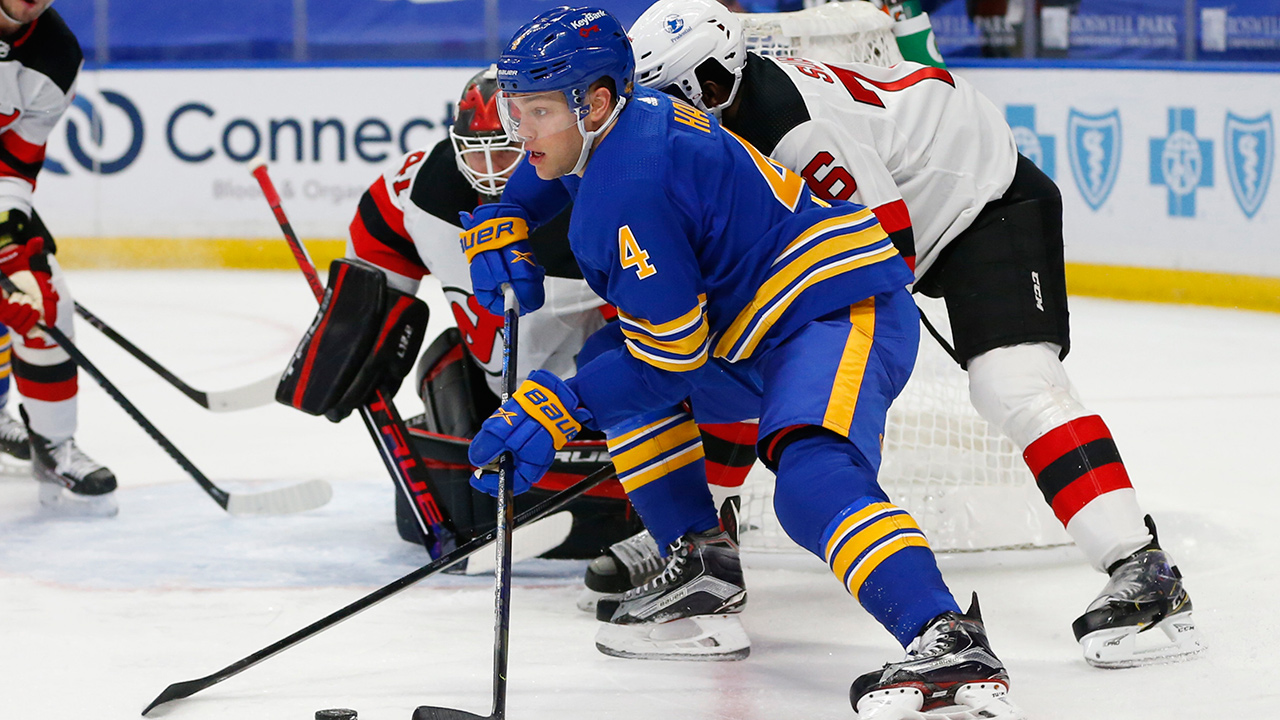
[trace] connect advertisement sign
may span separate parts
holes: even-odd
[[[267,157],[293,224],[303,237],[343,238],[364,188],[406,151],[430,147],[445,137],[457,97],[476,68],[307,68],[268,70],[113,70],[84,73],[75,103],[51,137],[35,203],[56,237],[273,238],[279,232],[246,166],[256,155]],[[1280,118],[1280,73],[967,68],[957,70],[997,105],[1013,130],[1019,149],[1055,180],[1063,195],[1069,261],[1280,276],[1280,189],[1276,189],[1276,125]]]
[[[1280,276],[1280,192],[1275,187],[1276,125],[1280,118],[1280,74],[1256,72],[1235,73],[1042,69],[1032,70],[958,69],[1005,113],[1021,152],[1054,178],[1063,196],[1068,261]]]
[[[267,158],[293,224],[304,237],[343,237],[361,193],[388,166],[406,152],[431,146],[446,137],[457,96],[477,68],[309,68],[273,70],[112,70],[82,73],[74,103],[51,137],[36,194],[36,207],[57,237],[272,237],[279,232],[247,166],[257,156]]]

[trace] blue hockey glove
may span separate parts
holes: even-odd
[[[474,294],[479,302],[493,314],[501,317],[504,312],[502,285],[510,282],[515,291],[522,315],[540,308],[544,302],[544,269],[538,264],[528,240],[528,217],[520,206],[509,203],[492,203],[479,206],[473,213],[463,212],[459,214],[464,230],[460,235],[461,245],[469,264]]]
[[[555,453],[576,436],[584,423],[592,419],[588,409],[578,407],[578,397],[564,382],[548,371],[536,370],[490,418],[486,419],[470,444],[469,457],[471,463],[480,468],[471,479],[472,486],[495,497],[498,493],[498,474],[488,466],[509,450],[514,456],[514,477],[509,479],[515,495],[527,490],[544,475],[552,463]]]

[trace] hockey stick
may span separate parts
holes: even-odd
[[[514,473],[514,455],[504,452],[499,460],[496,531],[498,536],[495,581],[495,636],[492,687],[492,711],[486,717],[458,709],[424,705],[416,708],[412,716],[412,720],[466,720],[470,719],[503,720],[505,716],[511,599],[511,542],[510,531],[513,520],[514,495],[511,484]],[[504,405],[515,393],[519,306],[513,287],[504,283],[504,312],[503,391],[501,401]]]
[[[194,388],[179,378],[78,302],[75,302],[75,311],[86,321],[189,398],[201,406],[214,412],[229,412],[269,405],[274,401],[274,393],[281,377],[277,373],[245,386],[222,391],[203,391]]]
[[[360,409],[360,414],[381,455],[385,466],[397,486],[411,506],[425,542],[425,546],[432,559],[448,553],[458,542],[458,532],[442,505],[436,499],[438,495],[421,459],[407,440],[405,425],[393,403],[381,390],[376,390],[372,401]],[[259,184],[298,265],[318,302],[322,301],[324,290],[313,262],[285,215],[279,195],[270,177],[265,161],[257,159],[250,164],[251,172]]]
[[[327,503],[332,495],[332,489],[325,481],[317,479],[288,487],[251,494],[231,494],[214,484],[153,425],[59,329],[41,324],[40,328],[70,355],[73,361],[91,375],[94,379],[148,434],[154,440],[224,509],[234,515],[275,515],[299,512],[319,507]],[[9,294],[20,292],[8,276],[0,271],[0,286]]]
[[[384,586],[288,636],[205,677],[171,684],[142,711],[143,716],[161,704],[185,698],[236,675],[325,630],[346,620],[485,548],[497,537],[497,527],[462,544],[450,552]],[[526,527],[543,518],[559,511],[591,489],[616,476],[612,466],[606,466],[516,516],[514,528]]]

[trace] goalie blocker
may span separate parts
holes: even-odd
[[[360,260],[338,259],[331,264],[328,285],[316,316],[290,361],[277,388],[277,401],[313,415],[323,415],[333,422],[339,422],[357,408],[368,403],[378,389],[387,397],[393,397],[411,368],[421,346],[429,317],[428,305],[416,298],[388,287],[382,270]]]

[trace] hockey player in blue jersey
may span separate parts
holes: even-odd
[[[905,660],[857,678],[850,697],[861,719],[899,715],[902,705],[929,712],[957,704],[985,708],[988,717],[1018,717],[1007,697],[1008,676],[987,641],[976,603],[963,614],[945,585],[925,537],[909,514],[892,504],[876,482],[886,410],[908,378],[919,340],[914,303],[905,289],[913,275],[871,212],[855,204],[817,200],[798,176],[772,162],[705,113],[633,84],[634,57],[622,26],[604,9],[562,7],[543,13],[518,31],[499,60],[500,112],[509,135],[523,142],[528,158],[510,180],[499,203],[486,204],[464,219],[463,245],[478,300],[501,312],[501,286],[511,284],[525,313],[542,305],[541,273],[526,234],[574,200],[568,239],[587,283],[618,310],[619,323],[594,335],[579,357],[579,374],[567,381],[537,370],[484,425],[471,444],[471,462],[482,467],[509,450],[515,458],[515,490],[525,489],[545,472],[557,450],[588,423],[605,431],[620,478],[647,524],[653,507],[688,501],[701,479],[689,486],[680,470],[703,462],[687,400],[701,421],[760,419],[759,457],[776,473],[775,509],[784,528],[795,541],[824,560],[853,596],[909,650]],[[744,601],[741,570],[713,516],[699,520],[670,543],[668,568],[655,581],[599,605],[598,614],[613,626],[664,626],[737,613]],[[475,482],[492,492],[494,481],[482,473]],[[674,530],[650,527],[658,539]]]

